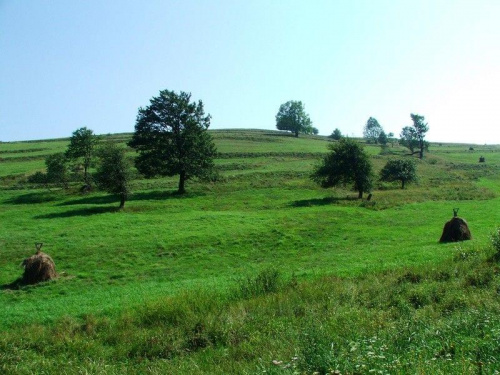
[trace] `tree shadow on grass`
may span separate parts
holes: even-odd
[[[293,207],[302,207],[323,206],[337,203],[341,201],[353,201],[358,200],[357,198],[353,197],[346,197],[342,198],[336,197],[326,197],[324,198],[319,198],[303,200],[299,200],[295,201],[290,204]]]
[[[65,218],[79,216],[90,216],[100,214],[116,212],[120,211],[119,207],[93,207],[89,208],[85,208],[72,210],[58,213],[54,213],[42,215],[35,216],[34,219],[46,219]]]
[[[31,204],[51,202],[57,200],[58,198],[57,196],[49,192],[36,192],[32,193],[29,193],[16,196],[5,200],[4,203],[7,204]]]
[[[164,200],[178,198],[192,198],[200,196],[205,196],[206,194],[201,192],[189,193],[180,194],[175,191],[174,192],[164,191],[152,191],[148,192],[132,193],[126,201],[158,200]],[[61,206],[78,205],[99,204],[107,204],[112,203],[119,202],[119,198],[114,195],[107,195],[105,196],[94,196],[81,198],[63,202],[58,205]]]

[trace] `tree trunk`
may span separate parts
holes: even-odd
[[[402,189],[404,189],[405,185],[405,180],[401,180],[402,184],[401,190]]]
[[[362,199],[363,195],[363,191],[361,190],[359,190],[358,199]]]
[[[295,132],[295,137],[298,137],[299,136],[299,132],[297,129]]]
[[[181,171],[180,173],[179,180],[178,193],[180,194],[184,194],[185,192],[185,185],[186,175],[185,171]]]
[[[124,207],[125,202],[126,200],[126,196],[125,194],[121,194],[120,197],[120,204],[119,209],[123,209]]]
[[[420,148],[419,157],[421,159],[423,159],[423,155],[424,149],[423,147]]]

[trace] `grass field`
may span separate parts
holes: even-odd
[[[175,195],[176,178],[134,179],[133,192],[123,211],[117,211],[118,198],[99,192],[80,196],[77,185],[65,190],[28,184],[28,175],[43,169],[46,155],[64,151],[69,140],[0,143],[0,287],[0,369],[7,373],[59,373],[60,365],[69,373],[325,373],[337,370],[343,373],[365,373],[373,369],[382,373],[464,373],[500,370],[499,278],[497,263],[492,260],[490,236],[500,224],[500,146],[432,144],[423,161],[417,160],[419,182],[402,191],[396,184],[376,182],[372,201],[359,201],[349,188],[321,189],[308,179],[313,167],[327,151],[327,137],[291,137],[276,131],[242,130],[211,131],[219,153],[216,162],[221,178],[217,183],[188,182],[186,196]],[[14,289],[7,287],[21,275],[20,262],[34,252],[34,242],[44,242],[43,249],[54,258],[60,278],[54,282]],[[463,244],[438,244],[442,229],[456,206],[468,221],[474,239]],[[379,146],[366,145],[377,173],[389,157],[406,157],[406,150],[396,145],[382,152]],[[129,134],[106,136],[125,143]],[[486,163],[478,163],[479,156],[486,157]]]

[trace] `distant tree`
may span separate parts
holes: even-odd
[[[82,162],[84,170],[84,182],[87,188],[89,188],[91,184],[89,176],[89,169],[91,166],[94,149],[98,141],[98,137],[94,134],[92,130],[83,127],[78,129],[72,134],[68,148],[65,154],[66,157],[73,160],[77,160],[82,159]]]
[[[389,160],[383,168],[380,173],[380,180],[389,182],[396,181],[401,181],[401,189],[405,189],[405,184],[408,183],[414,182],[417,180],[416,169],[416,165],[413,159],[392,159],[394,160]]]
[[[341,132],[338,128],[336,128],[329,137],[335,140],[340,140],[343,136]]]
[[[45,160],[47,171],[47,182],[52,183],[56,183],[61,184],[65,188],[67,188],[69,179],[68,172],[67,160],[64,153],[57,153],[48,156]]]
[[[368,143],[377,143],[380,134],[383,130],[382,126],[381,126],[375,118],[371,117],[367,120],[367,122],[364,127],[363,134],[364,138],[366,139]]]
[[[329,145],[330,153],[325,156],[321,164],[316,167],[311,177],[316,182],[325,188],[341,185],[353,184],[354,190],[358,191],[358,198],[363,198],[363,192],[369,192],[372,186],[372,166],[368,156],[363,149],[362,146],[353,140],[346,138],[341,138],[339,142]]]
[[[276,116],[276,126],[278,130],[283,130],[293,132],[296,138],[300,133],[308,133],[310,130],[312,133],[312,122],[309,117],[309,115],[305,112],[303,103],[300,101],[288,101],[280,106],[279,111]]]
[[[418,145],[418,143],[416,139],[415,129],[409,126],[405,126],[400,134],[400,139],[399,143],[405,147],[409,149],[412,154],[415,153],[415,149]]]
[[[318,135],[319,134],[319,130],[315,127],[312,127],[312,132],[314,135]]]
[[[424,150],[428,149],[428,142],[425,141],[425,135],[429,128],[427,123],[424,123],[425,118],[422,116],[414,114],[411,114],[411,118],[413,122],[413,126],[408,126],[403,128],[400,136],[401,138],[400,143],[404,146],[408,148],[412,154],[415,153],[415,149],[419,149],[419,158],[422,159],[423,157]]]
[[[377,139],[378,143],[382,145],[382,146],[386,146],[388,141],[388,137],[384,131],[382,130],[379,135]]]
[[[120,199],[120,204],[119,208],[122,210],[130,192],[129,184],[131,179],[131,169],[130,164],[125,155],[125,150],[117,147],[114,143],[108,142],[99,150],[98,154],[99,158],[95,178],[99,187],[104,190],[110,193],[119,195]]]
[[[428,148],[428,143],[424,140],[426,132],[429,130],[428,124],[424,122],[425,118],[426,117],[415,114],[411,114],[411,118],[413,122],[413,126],[415,130],[416,139],[418,143],[419,151],[419,158],[422,159],[423,157],[424,149]]]
[[[214,167],[213,159],[216,154],[216,149],[211,136],[208,132],[211,116],[205,115],[202,100],[190,104],[191,94],[183,92],[178,94],[173,91],[162,90],[157,97],[153,97],[150,101],[150,105],[145,108],[139,108],[135,128],[135,132],[128,146],[135,148],[139,154],[135,161],[138,171],[148,178],[156,176],[170,176],[179,175],[178,193],[183,194],[185,190],[185,182],[192,177],[205,178],[212,174]]]

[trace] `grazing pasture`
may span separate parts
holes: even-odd
[[[118,198],[97,190],[85,195],[79,194],[80,183],[72,183],[69,189],[28,183],[28,176],[45,168],[45,156],[66,150],[68,140],[0,143],[0,370],[5,373],[56,372],[61,365],[70,373],[263,373],[334,373],[365,373],[372,369],[386,373],[464,373],[500,370],[500,322],[498,318],[500,279],[490,236],[500,226],[500,146],[432,143],[423,160],[416,159],[418,181],[402,190],[399,182],[387,183],[376,180],[371,201],[356,199],[357,193],[346,188],[322,189],[308,178],[333,140],[319,136],[294,136],[276,131],[250,130],[211,130],[218,152],[215,162],[219,175],[217,182],[187,181],[185,196],[175,194],[178,178],[144,179],[136,173],[130,197],[123,211],[117,211]],[[34,242],[44,242],[43,250],[54,259],[59,279],[34,286],[12,287],[21,274],[20,262],[35,252]],[[444,224],[452,217],[454,207],[468,221],[473,240],[461,243],[438,244]],[[365,145],[377,174],[391,157],[411,158],[403,147]],[[102,136],[125,146],[130,134]],[[136,154],[128,149],[127,158]]]

